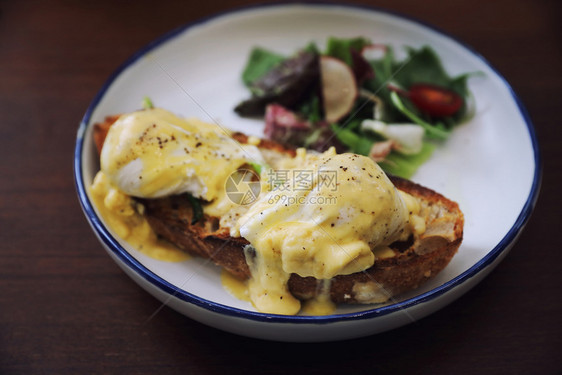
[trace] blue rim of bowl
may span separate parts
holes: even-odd
[[[181,300],[213,312],[239,318],[262,322],[313,324],[324,324],[336,322],[367,319],[399,312],[414,306],[431,301],[459,286],[493,263],[500,254],[507,250],[523,229],[533,210],[539,194],[542,172],[541,156],[535,131],[527,111],[521,101],[505,78],[482,56],[471,47],[440,29],[409,16],[382,8],[355,4],[341,4],[333,2],[304,2],[291,4],[275,3],[262,4],[239,7],[206,17],[173,30],[148,44],[134,54],[110,75],[89,106],[79,126],[74,156],[74,171],[75,183],[80,203],[87,218],[101,240],[121,261],[154,286],[168,294]],[[498,244],[479,261],[463,273],[443,284],[429,291],[403,301],[363,311],[325,316],[288,316],[250,311],[236,308],[210,301],[182,290],[149,270],[127,252],[109,232],[95,212],[87,194],[83,181],[82,158],[84,146],[84,137],[93,112],[115,79],[124,71],[147,53],[193,27],[228,15],[237,14],[258,9],[281,7],[299,6],[313,7],[342,7],[352,9],[359,9],[397,17],[426,28],[462,46],[489,67],[497,76],[509,91],[518,108],[520,113],[526,124],[533,149],[535,167],[532,186],[528,197],[514,224]]]

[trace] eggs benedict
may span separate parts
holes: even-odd
[[[409,196],[410,208],[403,198],[406,194],[398,191],[377,164],[367,157],[354,154],[336,154],[328,152],[320,158],[300,168],[312,172],[312,182],[305,188],[294,188],[294,181],[288,181],[261,197],[239,220],[235,228],[231,230],[231,236],[242,236],[252,244],[252,251],[246,255],[252,275],[249,285],[251,299],[260,311],[293,314],[300,310],[300,302],[288,292],[287,281],[292,273],[305,277],[311,276],[319,280],[329,280],[338,275],[346,275],[362,271],[372,266],[375,260],[374,249],[385,247],[396,241],[405,241],[411,235],[413,228],[410,217],[419,212],[419,205]]]
[[[322,313],[330,313],[334,301],[366,303],[384,301],[392,295],[392,291],[413,288],[446,265],[462,240],[462,215],[455,204],[436,194],[407,183],[399,190],[371,158],[349,153],[337,154],[333,148],[321,154],[304,150],[282,151],[282,147],[246,137],[238,137],[216,125],[193,119],[183,119],[163,109],[153,108],[123,115],[111,123],[100,152],[100,171],[94,180],[91,191],[95,203],[109,225],[126,239],[150,228],[160,237],[188,252],[208,257],[246,282],[251,303],[261,312],[284,314],[299,314],[302,299],[323,304]],[[397,290],[369,276],[382,261],[407,255],[407,259],[420,259],[429,246],[426,237],[447,254],[437,266],[432,265],[422,274],[407,278]],[[260,164],[261,192],[257,199],[242,205],[229,198],[226,188],[229,177],[252,165]],[[198,201],[204,216],[194,222],[195,208],[193,201],[183,198],[186,194]],[[137,247],[158,247],[155,234],[146,234],[142,238],[152,238]],[[434,207],[427,206],[426,196],[437,196]],[[395,243],[408,244],[408,250],[396,248]],[[435,232],[437,219],[444,234]],[[296,179],[304,173],[309,177],[306,181]],[[277,172],[285,177],[276,181],[273,177]],[[445,242],[433,241],[438,236],[445,238]],[[396,268],[403,271],[408,260]],[[436,206],[443,206],[443,212],[436,213]],[[442,221],[452,225],[442,229]],[[359,274],[361,283],[353,282]]]
[[[242,145],[231,138],[229,132],[214,124],[205,123],[196,119],[182,119],[168,111],[158,108],[152,108],[123,115],[109,129],[100,156],[101,170],[120,191],[133,197],[152,198],[184,193],[188,193],[209,202],[226,198],[224,186],[226,179],[241,166],[249,162],[260,162],[264,160],[255,146]]]

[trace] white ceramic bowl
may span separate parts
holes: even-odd
[[[129,59],[111,76],[91,103],[79,127],[75,152],[75,178],[79,199],[88,220],[103,246],[119,266],[144,289],[170,307],[202,323],[237,334],[266,339],[286,341],[329,341],[364,336],[388,330],[417,320],[439,309],[460,296],[484,278],[507,254],[529,217],[538,195],[541,175],[538,146],[534,130],[526,111],[506,81],[483,58],[468,47],[432,27],[402,16],[372,8],[326,4],[277,5],[245,8],[211,17],[175,30],[150,44]],[[312,40],[323,46],[328,36],[348,37],[365,36],[376,42],[393,44],[398,51],[404,45],[418,46],[429,44],[437,51],[450,75],[476,71],[484,72],[483,77],[470,79],[470,87],[476,99],[477,113],[472,120],[456,129],[452,136],[414,176],[415,181],[434,189],[458,202],[465,215],[464,243],[447,268],[424,286],[384,306],[343,306],[330,316],[283,316],[256,312],[249,303],[238,300],[227,293],[221,286],[219,269],[204,259],[192,259],[178,263],[161,262],[147,257],[116,236],[98,215],[86,190],[99,167],[92,139],[92,125],[108,115],[137,110],[144,96],[150,96],[154,103],[184,116],[196,116],[208,121],[218,121],[227,127],[253,135],[262,135],[262,122],[239,118],[232,110],[236,103],[248,95],[239,78],[249,50],[257,44],[288,55]]]

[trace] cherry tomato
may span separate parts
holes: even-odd
[[[463,104],[463,100],[461,96],[454,92],[445,88],[431,84],[420,83],[418,84],[413,84],[408,90],[407,95],[416,107],[421,111],[431,116],[440,117],[451,116],[459,111]]]

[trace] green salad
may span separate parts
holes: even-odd
[[[386,172],[409,179],[421,164],[429,158],[437,144],[446,140],[456,126],[470,117],[473,112],[467,80],[473,73],[450,76],[445,70],[437,53],[429,45],[419,48],[405,47],[406,55],[405,59],[397,59],[391,45],[376,44],[365,38],[342,39],[333,37],[328,39],[324,50],[312,42],[288,57],[262,47],[256,47],[251,51],[241,77],[251,96],[237,105],[235,111],[244,117],[263,117],[265,121],[265,137],[279,142],[321,151],[335,146],[339,153],[349,151],[372,157]]]

